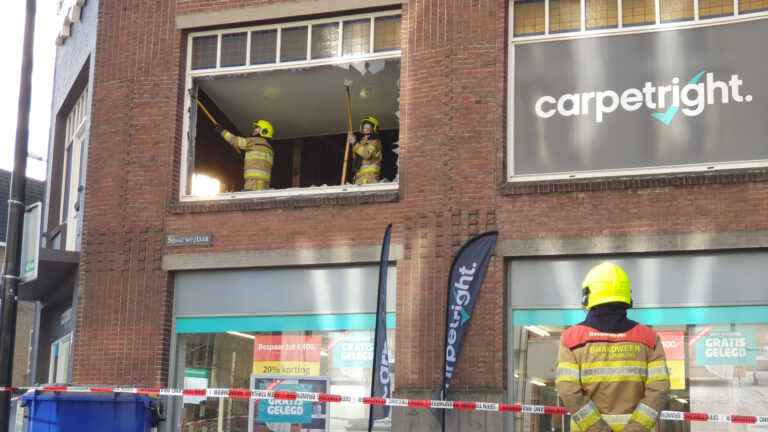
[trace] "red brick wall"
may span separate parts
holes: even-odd
[[[166,384],[173,290],[171,277],[160,269],[161,254],[190,253],[196,248],[165,250],[161,242],[167,234],[212,233],[214,245],[198,249],[210,252],[379,245],[387,222],[394,222],[393,242],[405,245],[405,259],[398,262],[397,389],[404,390],[433,389],[441,377],[447,274],[453,254],[472,235],[498,228],[502,239],[768,229],[768,188],[763,177],[723,177],[715,181],[697,181],[695,176],[677,180],[607,181],[515,190],[505,186],[507,1],[413,0],[403,4],[400,184],[398,201],[357,204],[355,200],[317,200],[316,205],[285,205],[245,210],[243,206],[225,204],[212,211],[178,203],[183,97],[185,35],[174,28],[175,15],[274,3],[259,1],[136,0],[100,3],[95,85],[86,194],[84,244],[73,380],[80,383]],[[505,296],[503,258],[493,258],[452,385],[453,389],[502,389],[505,385]]]

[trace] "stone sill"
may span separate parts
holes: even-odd
[[[520,195],[571,192],[579,192],[646,188],[692,186],[724,184],[733,184],[768,181],[768,168],[756,168],[754,169],[741,169],[721,170],[710,172],[703,172],[623,176],[598,177],[590,178],[517,182],[506,182],[501,189],[502,195]]]

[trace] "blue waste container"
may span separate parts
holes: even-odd
[[[50,395],[36,394],[27,394],[22,397],[22,403],[28,407],[28,432],[87,432],[92,431],[137,432],[147,432],[151,431],[152,415],[152,409],[156,400],[144,395],[119,396],[115,394],[108,396],[57,394]]]

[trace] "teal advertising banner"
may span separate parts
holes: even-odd
[[[756,334],[755,327],[750,325],[722,325],[713,327],[697,327],[696,332],[700,339],[696,344],[696,365],[728,365],[739,366],[756,365]]]
[[[372,367],[373,362],[374,340],[374,332],[356,332],[345,336],[333,349],[333,368],[350,367],[358,367],[365,368]]]
[[[259,400],[258,418],[260,422],[281,423],[312,423],[312,401],[278,400]],[[313,391],[312,385],[308,384],[279,384],[275,390],[284,391],[309,392]],[[260,388],[263,389],[268,383],[261,383]]]

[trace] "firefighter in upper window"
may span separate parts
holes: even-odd
[[[371,116],[367,116],[361,120],[360,127],[360,131],[361,137],[359,141],[355,135],[349,135],[349,141],[352,146],[353,155],[356,155],[355,164],[355,173],[354,180],[355,184],[366,184],[378,181],[380,176],[382,156],[382,145],[379,136],[379,123],[377,119]]]
[[[609,262],[605,262],[593,268],[587,275],[582,284],[582,303],[587,312],[586,320],[566,330],[561,336],[557,366],[556,383],[557,390],[571,416],[571,430],[594,432],[647,432],[653,428],[660,412],[667,402],[670,386],[670,380],[660,336],[650,328],[627,318],[627,309],[632,306],[630,281],[623,269]]]
[[[274,159],[274,152],[270,142],[274,135],[274,130],[271,124],[265,120],[259,120],[253,124],[254,129],[251,137],[245,138],[234,135],[224,128],[219,123],[214,126],[216,132],[233,146],[245,152],[244,171],[244,190],[251,191],[258,191],[270,188],[270,184],[271,172]]]

